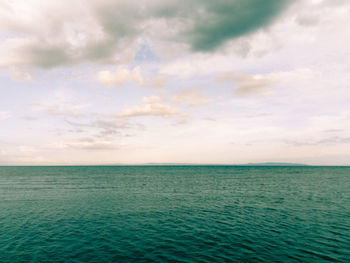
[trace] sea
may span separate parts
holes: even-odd
[[[36,167],[0,167],[0,262],[181,262],[350,262],[350,167],[282,166],[167,166],[58,166]]]

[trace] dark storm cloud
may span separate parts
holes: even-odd
[[[228,40],[250,33],[268,25],[284,10],[291,1],[287,0],[246,0],[244,1],[240,0],[232,1],[222,0],[216,1],[207,0],[203,1],[198,1],[198,5],[194,11],[198,14],[195,15],[194,28],[187,33],[193,50],[202,51],[210,51],[219,47]]]

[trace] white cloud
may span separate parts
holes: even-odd
[[[10,76],[13,80],[17,81],[24,82],[32,81],[33,79],[32,75],[29,73],[16,68],[14,68],[10,70]]]
[[[176,92],[176,95],[172,98],[172,102],[177,103],[182,103],[187,104],[187,105],[192,107],[210,103],[213,100],[206,98],[206,97],[202,95],[203,90],[204,89],[199,87],[197,88],[192,88],[181,90]]]
[[[87,1],[74,0],[70,1],[68,6],[66,2],[56,1],[49,1],[41,2],[37,0],[30,0],[25,2],[15,1],[9,1],[0,7],[0,29],[7,30],[9,37],[0,45],[3,52],[1,64],[6,66],[21,65],[26,65],[45,68],[49,68],[62,65],[70,65],[85,62],[98,62],[129,63],[133,58],[135,46],[133,26],[128,27],[128,22],[120,16],[118,20],[104,15],[109,5],[107,1]],[[123,7],[121,3],[116,3],[116,8],[120,11]]]
[[[161,88],[165,85],[166,81],[166,80],[165,76],[159,75],[157,76],[156,76],[146,83],[145,84],[144,86],[152,87],[157,88]]]
[[[11,117],[11,113],[7,111],[0,111],[0,120],[5,120],[10,118]]]
[[[161,97],[157,96],[150,96],[148,97],[144,97],[142,100],[143,103],[149,104],[162,102],[164,100]]]
[[[136,67],[131,70],[124,68],[120,68],[113,72],[107,70],[98,72],[98,78],[99,82],[103,85],[111,88],[116,87],[116,88],[121,87],[129,83],[134,83],[141,87],[151,87],[160,88],[164,85],[166,81],[164,77],[160,75],[153,78],[149,80],[145,79],[141,71],[140,67]]]
[[[135,67],[135,68],[131,70],[125,69],[119,69],[114,72],[106,71],[102,71],[98,73],[98,79],[100,82],[102,84],[109,87],[120,87],[130,82],[134,82],[140,86],[144,85],[144,80],[142,76],[140,71],[140,67]]]
[[[134,106],[130,108],[124,109],[118,116],[125,117],[148,116],[154,116],[165,117],[165,118],[173,116],[177,116],[181,115],[181,114],[180,110],[170,107],[170,106],[159,103],[145,103],[140,105]]]

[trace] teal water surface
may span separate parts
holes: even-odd
[[[344,167],[255,167],[209,166],[77,166],[73,167],[0,167],[0,262],[350,262],[350,168]]]

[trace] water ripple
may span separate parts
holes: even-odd
[[[195,262],[349,262],[350,254],[350,169],[342,167],[324,168],[308,167],[157,167],[0,167],[0,262]]]

